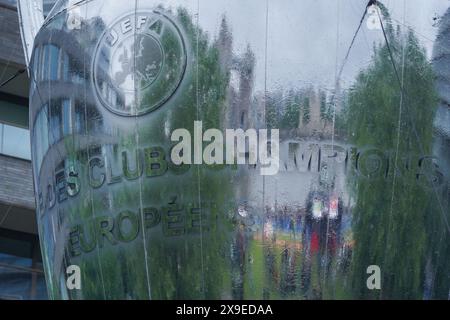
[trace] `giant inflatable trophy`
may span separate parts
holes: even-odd
[[[414,35],[394,30],[385,6],[372,8],[384,18],[386,40],[375,27],[367,31],[369,39],[380,43],[374,50],[356,42],[355,46],[368,54],[359,60],[341,62],[348,44],[335,33],[339,18],[329,1],[321,1],[320,12],[308,7],[307,1],[153,0],[114,1],[110,0],[73,1],[59,0],[35,37],[30,65],[30,121],[38,225],[49,296],[54,299],[281,299],[402,298],[443,297],[449,291],[448,173],[440,169],[441,156],[433,156],[433,120],[437,101],[433,83],[433,71]],[[410,50],[403,65],[408,92],[400,93],[385,42],[390,40],[396,62],[400,61],[402,42]],[[311,14],[325,15],[326,9],[331,11],[328,22],[315,29]],[[415,69],[421,69],[421,77],[412,79]],[[71,274],[81,275],[77,286]],[[367,279],[373,270],[374,280]]]

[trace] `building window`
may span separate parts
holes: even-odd
[[[43,46],[42,52],[43,58],[42,56],[42,61],[44,68],[42,68],[42,74],[39,79],[42,81],[49,80],[55,81],[59,79],[59,72],[60,58],[59,54],[60,52],[59,48],[53,45],[48,44]]]
[[[41,47],[36,47],[35,50],[32,62],[32,65],[35,65],[40,63],[41,51]],[[32,95],[36,89],[36,82],[40,79],[38,74],[34,73],[36,74],[31,74],[31,89]],[[30,73],[33,73],[33,70],[40,70],[40,68],[37,68],[34,67],[30,68]]]
[[[85,113],[85,109],[83,105],[75,104],[75,122],[74,124],[75,128],[75,132],[78,134],[85,135],[86,133]]]
[[[0,154],[11,156],[27,160],[31,160],[31,156],[30,135],[29,130],[22,128],[0,123]]]
[[[58,142],[62,137],[62,114],[61,105],[58,103],[52,103],[50,109],[50,145],[52,145]]]
[[[49,80],[54,80],[52,81],[58,80],[58,76],[59,56],[59,48],[53,45],[49,45]]]
[[[71,128],[71,117],[72,119],[71,112],[71,101],[67,99],[64,99],[62,102],[62,107],[63,127],[63,135],[66,136],[70,135],[72,131]]]
[[[40,110],[36,119],[35,130],[33,139],[36,150],[35,155],[36,164],[37,168],[40,168],[43,158],[47,151],[49,147],[49,142],[48,119],[48,106],[46,105]]]
[[[62,80],[66,81],[70,81],[70,72],[69,74],[70,66],[70,59],[68,55],[64,52],[62,52],[61,63],[61,73]]]
[[[39,248],[38,236],[2,229],[0,229],[0,300],[36,300],[47,299],[47,294],[44,275],[42,268],[42,261]]]

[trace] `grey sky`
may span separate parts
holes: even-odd
[[[367,0],[268,0],[269,8],[269,21],[267,85],[270,90],[279,87],[299,87],[310,84],[330,88],[334,87],[335,71],[341,64],[366,5]],[[200,0],[200,25],[212,35],[217,35],[220,25],[220,17],[225,13],[233,30],[235,54],[241,54],[248,42],[255,52],[257,59],[256,85],[258,91],[264,88],[266,0]],[[389,10],[394,22],[405,22],[414,29],[421,42],[427,49],[429,57],[438,28],[433,26],[433,17],[442,15],[450,5],[449,0],[385,0],[383,2]],[[383,40],[381,30],[369,30],[364,22],[345,68],[342,81],[344,86],[352,82],[358,70],[369,62],[374,42]],[[185,1],[191,3],[196,8],[196,1]],[[339,47],[336,51],[337,39]],[[336,32],[339,24],[339,33]],[[338,57],[336,66],[336,53]]]

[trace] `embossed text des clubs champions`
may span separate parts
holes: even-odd
[[[189,172],[196,163],[206,163],[204,167],[212,172],[228,169],[239,175],[238,164],[245,163],[248,170],[256,170],[264,166],[262,163],[254,164],[254,159],[250,161],[250,157],[257,157],[249,152],[243,153],[239,151],[234,153],[235,157],[234,165],[217,164],[221,162],[207,162],[205,156],[202,162],[201,152],[189,165],[182,161],[183,157],[173,160],[168,155],[181,150],[183,144],[187,151],[186,139],[166,149],[159,146],[136,148],[134,150],[122,149],[117,145],[112,145],[101,152],[91,153],[89,160],[82,161],[83,156],[63,160],[64,165],[55,170],[54,175],[42,180],[43,185],[38,194],[38,204],[39,210],[42,214],[54,207],[56,203],[62,203],[78,196],[82,185],[86,185],[95,190],[145,177],[151,179],[162,177],[167,174],[180,176]],[[281,142],[278,150],[280,157],[278,174],[285,174],[320,173],[334,167],[336,174],[352,172],[357,177],[363,179],[374,179],[378,178],[391,179],[395,173],[399,178],[413,176],[419,185],[425,188],[434,188],[445,193],[445,197],[450,197],[450,184],[448,179],[441,170],[436,158],[432,156],[412,155],[403,157],[396,167],[394,163],[395,155],[393,151],[377,149],[373,147],[357,148],[350,145],[341,145],[324,142],[311,142],[290,140]],[[99,149],[99,145],[92,145],[90,150]],[[212,150],[207,146],[204,151]]]

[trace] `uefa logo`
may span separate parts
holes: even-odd
[[[117,21],[103,33],[96,49],[93,64],[93,78],[95,91],[102,104],[113,113],[124,116],[140,116],[155,110],[168,101],[178,88],[184,76],[187,61],[186,48],[181,32],[173,20],[163,13],[154,11],[150,12],[141,12],[128,14]]]

